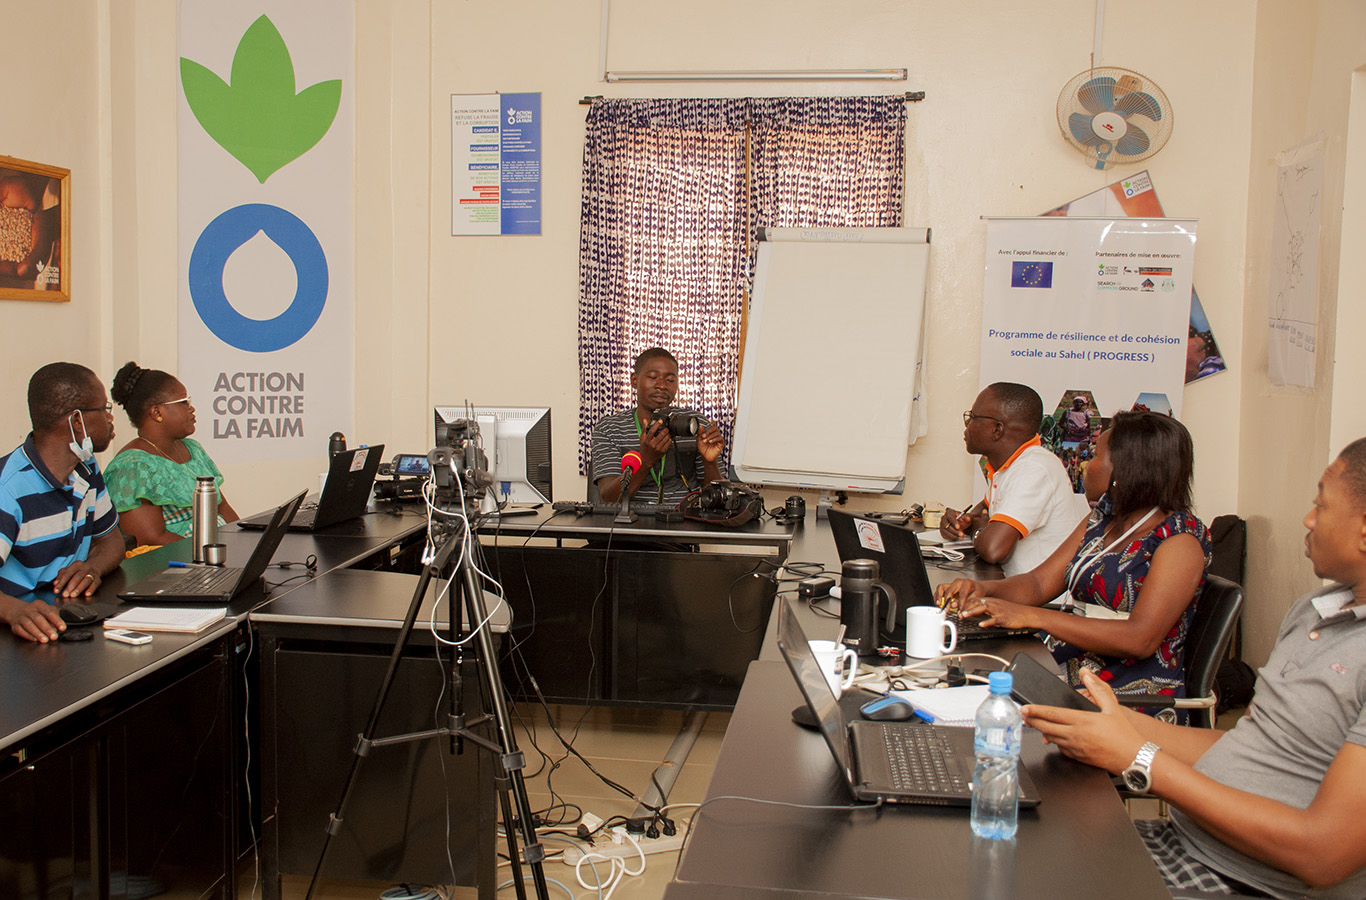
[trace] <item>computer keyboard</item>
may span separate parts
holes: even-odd
[[[972,640],[1031,635],[1038,633],[1035,629],[1013,628],[1005,628],[993,626],[985,626],[981,624],[980,618],[973,618],[965,619],[951,613],[947,618],[955,623],[958,640]]]
[[[594,503],[586,501],[555,501],[551,507],[557,512],[573,512],[577,515],[616,515],[620,510],[620,504]],[[633,503],[629,506],[631,511],[642,517],[652,517],[662,513],[679,513],[677,504]]]
[[[242,569],[236,567],[230,568],[197,568],[187,569],[184,575],[173,582],[165,589],[167,593],[212,595],[224,592],[231,588],[236,579],[240,577]]]
[[[967,790],[968,776],[959,770],[957,759],[947,738],[937,728],[906,724],[885,726],[884,732],[893,785],[897,790],[912,791],[953,793]]]

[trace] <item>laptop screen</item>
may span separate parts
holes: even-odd
[[[853,755],[848,725],[836,698],[811,649],[806,636],[789,601],[784,599],[778,606],[778,645],[824,737],[851,789],[856,784],[853,763]]]
[[[898,643],[904,638],[905,608],[909,606],[934,605],[933,592],[915,531],[907,527],[858,517],[833,508],[829,513],[829,520],[841,562],[853,559],[870,559],[879,563],[880,579],[895,592],[898,603],[896,633],[886,636]]]

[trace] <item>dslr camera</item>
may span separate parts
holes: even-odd
[[[697,413],[670,407],[664,407],[653,411],[650,423],[659,422],[663,423],[670,433],[675,447],[679,452],[696,452],[698,448],[698,436],[711,424],[706,418]]]

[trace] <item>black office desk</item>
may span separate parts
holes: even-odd
[[[1170,896],[1106,774],[1066,759],[1026,730],[1022,759],[1044,799],[1038,809],[1021,811],[1019,831],[1013,842],[988,841],[972,836],[966,809],[924,807],[818,810],[765,805],[737,800],[719,800],[699,810],[667,898],[751,896],[989,900],[993,898],[1094,898],[1123,896],[1127,900],[1167,900]],[[785,664],[760,660],[751,666],[720,751],[706,799],[736,796],[812,805],[847,805],[850,800],[821,736],[792,724],[789,713],[802,699]]]
[[[316,864],[329,814],[333,813],[354,757],[355,740],[367,722],[418,577],[390,572],[340,570],[269,602],[250,615],[261,641],[262,869],[265,900],[278,900],[281,874],[311,875]],[[494,896],[496,804],[493,781],[494,765],[488,753],[469,743],[460,755],[449,755],[447,740],[433,738],[374,750],[365,761],[324,867],[326,877],[479,885],[483,898]],[[428,730],[446,724],[447,703],[438,701],[447,685],[434,657],[427,624],[439,591],[430,585],[375,738]],[[463,666],[465,707],[472,714],[482,709],[476,664],[468,656]],[[507,611],[491,609],[495,631],[506,630]],[[444,601],[436,608],[438,628],[445,629],[447,606]],[[448,663],[453,652],[443,645],[441,657]]]
[[[228,604],[229,620],[197,635],[157,633],[150,645],[128,646],[99,637],[82,643],[34,644],[0,633],[0,821],[8,826],[0,850],[0,896],[20,896],[20,885],[38,884],[59,893],[80,882],[96,892],[140,878],[133,890],[157,888],[181,896],[235,897],[235,859],[249,844],[241,781],[248,748],[241,722],[248,713],[241,677],[254,672],[254,658],[244,666],[251,638],[240,625],[251,608],[268,598],[259,584]],[[321,574],[349,565],[390,565],[390,548],[404,544],[423,528],[421,517],[384,517],[345,524],[316,535],[288,534],[275,558],[300,561],[316,555]],[[132,558],[108,576],[93,600],[118,604],[117,591],[175,560],[189,560],[189,547],[183,540]],[[243,564],[260,535],[228,526],[220,532],[232,564]],[[279,583],[304,570],[272,569],[266,578]],[[276,587],[277,596],[299,585],[302,579]]]
[[[524,674],[530,670],[547,700],[574,703],[617,703],[691,709],[729,709],[733,704],[748,664],[759,655],[776,585],[756,574],[773,574],[786,558],[793,528],[767,520],[736,528],[694,522],[658,523],[648,516],[628,525],[616,525],[610,516],[544,510],[537,516],[515,517],[481,526],[479,535],[488,563],[486,569],[502,584],[515,612],[513,640],[526,665],[503,661],[503,678],[514,696],[532,696]]]
[[[519,515],[493,520],[481,528],[481,532],[526,537],[582,538],[674,542],[690,544],[722,544],[755,545],[785,548],[794,541],[794,526],[763,516],[742,526],[732,527],[690,520],[678,522],[659,522],[652,516],[641,516],[631,524],[616,524],[612,515],[600,514],[577,515],[573,510],[558,511],[545,506],[532,515]]]
[[[1119,896],[1141,900],[1170,897],[1106,773],[1067,760],[1026,730],[1023,760],[1045,801],[1035,810],[1021,811],[1020,830],[1013,842],[988,841],[971,836],[966,810],[925,807],[888,808],[882,811],[804,810],[724,800],[705,808],[696,819],[674,882],[666,889],[666,900],[811,900],[816,897],[863,898],[1089,898]],[[847,805],[849,798],[822,737],[791,724],[790,713],[803,700],[776,647],[776,626],[770,622],[759,661],[751,665],[728,728],[706,798],[734,795],[817,805]],[[795,533],[790,560],[821,563],[837,580],[840,566],[828,522],[809,515]],[[816,614],[803,603],[793,603],[804,628],[811,637],[833,637],[838,628],[838,601],[826,600],[817,605],[836,618]],[[927,565],[932,586],[959,577],[1000,578],[1000,568],[971,560],[966,564]],[[959,651],[983,649],[1007,659],[1022,650],[1051,661],[1040,641],[1018,639],[960,644]]]
[[[151,644],[130,647],[97,637],[85,642],[30,643],[7,633],[0,636],[0,813],[6,836],[0,847],[0,897],[22,896],[21,886],[45,896],[100,896],[98,886],[116,883],[159,889],[182,896],[228,896],[233,892],[231,827],[234,821],[231,688],[233,622],[225,622],[197,635],[159,633]],[[128,580],[117,570],[106,579],[97,598],[111,598]]]

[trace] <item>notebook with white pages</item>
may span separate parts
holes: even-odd
[[[104,627],[108,629],[127,629],[139,631],[155,631],[189,633],[199,633],[225,618],[227,611],[225,607],[207,608],[156,607],[137,607],[105,620]]]
[[[970,727],[974,725],[976,711],[988,694],[990,688],[982,683],[954,687],[891,691],[892,695],[902,699],[933,717],[933,724],[951,726]]]

